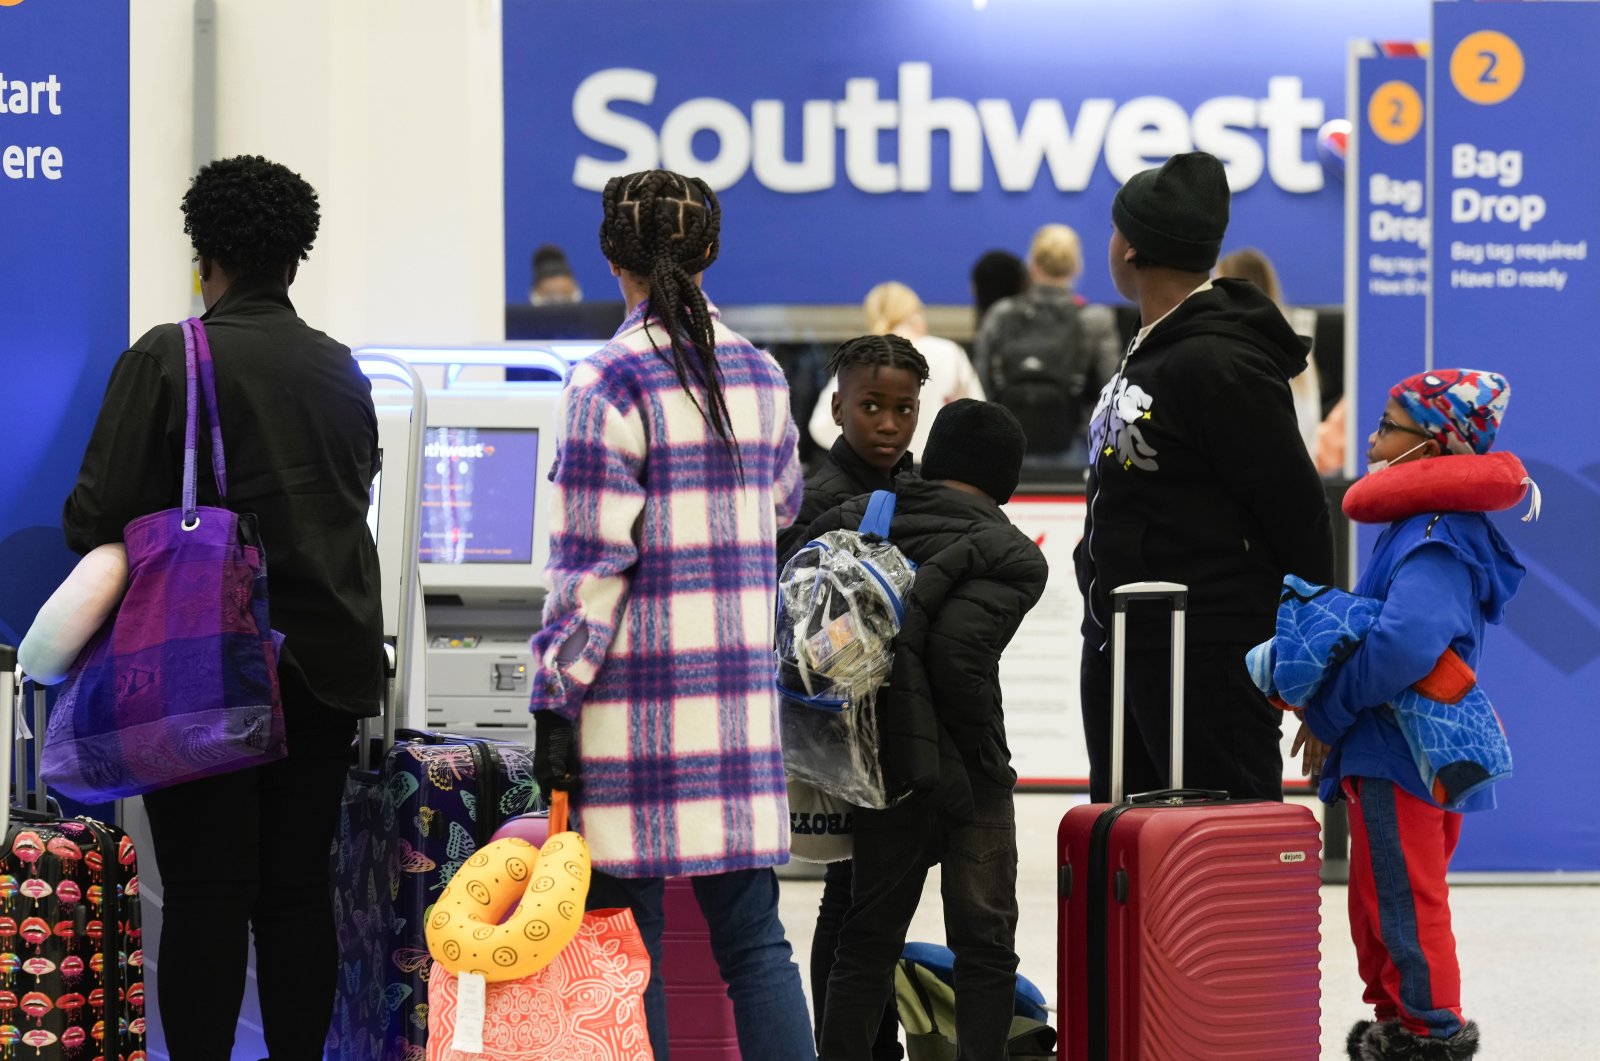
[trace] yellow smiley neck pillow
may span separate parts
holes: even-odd
[[[475,852],[455,874],[435,904],[425,927],[429,952],[443,968],[454,974],[475,974],[492,983],[525,978],[547,967],[577,934],[582,921],[591,870],[589,849],[580,834],[566,830],[566,794],[558,791],[553,800],[549,837],[541,848],[519,838],[498,839]]]

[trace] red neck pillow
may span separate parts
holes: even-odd
[[[1493,452],[1485,454],[1449,455],[1400,463],[1364,477],[1351,486],[1343,498],[1343,513],[1353,521],[1365,523],[1386,523],[1428,512],[1485,512],[1505,510],[1519,503],[1532,487],[1534,498],[1530,518],[1536,518],[1539,504],[1538,492],[1519,458],[1508,452]]]

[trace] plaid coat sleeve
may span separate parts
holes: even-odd
[[[783,465],[774,491],[777,527],[781,529],[792,525],[802,508],[805,486],[803,472],[798,450],[798,429],[791,415],[787,420],[780,451],[783,456]]]
[[[545,606],[543,627],[534,636],[530,645],[536,664],[530,704],[532,710],[550,710],[574,720],[606,657],[628,598],[631,573],[640,552],[635,530],[647,498],[642,480],[646,451],[646,434],[638,406],[614,402],[596,373],[581,366],[562,400],[563,438],[553,473],[552,529],[549,571],[552,586]]]

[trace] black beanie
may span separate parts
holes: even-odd
[[[968,399],[961,399],[943,406],[935,418],[922,457],[921,476],[928,480],[951,480],[977,487],[1001,505],[1009,501],[1018,484],[1026,440],[1021,424],[1010,410],[998,403]]]
[[[1220,161],[1204,151],[1175,155],[1159,168],[1142,171],[1128,180],[1115,196],[1112,209],[1113,222],[1130,245],[1154,264],[1189,272],[1209,272],[1216,264],[1229,219],[1230,194],[1224,169]]]

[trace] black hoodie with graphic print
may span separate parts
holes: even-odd
[[[1254,644],[1273,635],[1281,577],[1291,572],[1315,583],[1330,584],[1334,573],[1331,523],[1323,486],[1299,435],[1288,380],[1306,367],[1308,343],[1295,334],[1274,303],[1248,281],[1216,280],[1210,289],[1192,294],[1151,330],[1103,390],[1091,422],[1086,531],[1075,555],[1078,582],[1087,602],[1083,633],[1092,649],[1106,644],[1111,626],[1110,591],[1119,584],[1147,580],[1172,581],[1189,586],[1189,641],[1196,644]],[[1147,645],[1165,644],[1167,617],[1154,613],[1130,613],[1130,642]]]

